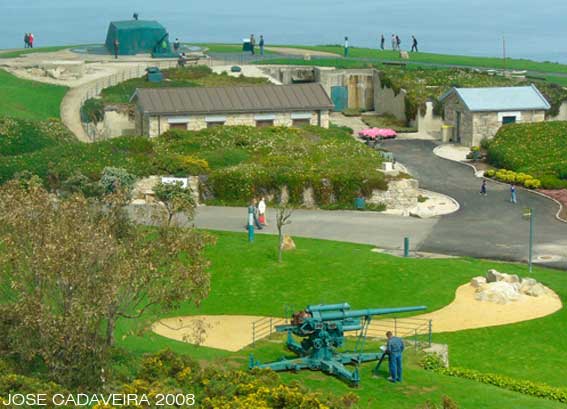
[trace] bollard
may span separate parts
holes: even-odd
[[[248,240],[250,243],[254,241],[254,226],[249,224],[248,227]]]
[[[409,248],[410,246],[409,241],[409,237],[404,237],[404,257],[409,257]]]

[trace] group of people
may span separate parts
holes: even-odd
[[[254,226],[259,230],[260,230],[267,225],[266,216],[267,205],[264,197],[261,197],[259,201],[255,198],[252,199],[248,208],[248,215],[247,228]]]
[[[511,184],[510,185],[510,197],[509,201],[513,204],[517,204],[517,193],[515,185]],[[487,196],[487,182],[484,178],[481,184],[480,193],[483,196]]]
[[[392,34],[391,39],[391,46],[392,50],[397,51],[401,51],[401,41],[400,37],[396,34]],[[413,34],[412,37],[412,41],[411,52],[418,52],[418,42],[415,36]],[[385,38],[383,34],[382,34],[380,38],[380,48],[381,50],[385,50]]]
[[[25,33],[24,38],[25,47],[23,48],[33,48],[34,40],[34,34],[32,33]]]
[[[255,34],[251,34],[249,39],[250,45],[250,51],[252,55],[255,55],[256,39],[254,35]],[[265,44],[263,35],[260,35],[258,42],[258,46],[260,51],[260,56],[264,56],[264,44]]]

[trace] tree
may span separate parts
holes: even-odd
[[[89,201],[78,193],[62,199],[46,192],[35,178],[26,182],[12,181],[0,187],[0,287],[4,292],[6,303],[1,306],[0,319],[11,324],[0,326],[10,331],[3,335],[11,352],[28,362],[39,359],[46,365],[52,378],[68,386],[96,384],[114,339],[117,322],[121,319],[140,318],[149,312],[162,313],[178,307],[182,302],[191,301],[197,304],[208,294],[210,281],[203,249],[212,242],[211,238],[194,230],[165,227],[142,229],[129,224],[122,206],[123,198],[115,196],[106,197],[106,202]]]
[[[276,224],[278,231],[279,238],[278,255],[278,262],[282,263],[282,254],[283,250],[284,238],[283,230],[285,226],[291,224],[292,222],[290,219],[293,213],[293,208],[286,203],[276,206]]]
[[[165,183],[159,182],[154,189],[155,195],[165,207],[167,214],[167,226],[171,226],[172,219],[177,213],[184,212],[190,220],[194,217],[195,203],[191,189],[189,187],[185,188],[182,186],[181,182],[171,183]]]

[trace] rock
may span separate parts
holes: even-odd
[[[288,251],[295,250],[296,248],[296,246],[292,238],[288,235],[284,235],[283,241],[282,244],[282,250],[284,251]]]
[[[502,274],[503,278],[503,281],[510,283],[515,283],[519,284],[521,281],[518,275],[514,274],[510,275],[511,274]]]
[[[52,69],[50,69],[46,70],[47,75],[52,78],[55,79],[59,79],[61,76],[61,71],[56,68]]]
[[[486,278],[481,276],[477,276],[479,277],[473,277],[475,278],[471,279],[471,285],[475,288],[481,288],[483,285],[487,283]]]
[[[501,281],[502,277],[502,273],[498,272],[497,270],[491,269],[487,272],[486,277],[486,281],[489,283],[498,282],[496,281]]]
[[[482,301],[487,301],[496,303],[501,304],[505,304],[511,301],[517,301],[521,296],[517,284],[508,283],[503,281],[496,282],[490,283],[480,289],[475,296],[475,299]]]
[[[303,191],[302,200],[302,206],[309,209],[310,208],[314,208],[316,203],[315,199],[315,195],[314,191],[312,187],[308,187]]]
[[[540,283],[536,283],[536,284],[532,286],[528,289],[525,292],[526,295],[536,297],[546,295],[547,291],[545,287]]]

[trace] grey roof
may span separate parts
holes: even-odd
[[[453,88],[446,93],[441,98],[441,102],[451,95],[456,94],[471,112],[492,111],[511,111],[534,110],[548,110],[551,106],[538,89],[532,84],[531,86],[513,87],[472,88]]]
[[[282,85],[262,85],[225,87],[138,88],[131,99],[136,101],[142,112],[150,114],[218,114],[241,113],[275,112],[317,110],[333,109],[333,104],[320,84],[312,84]]]

